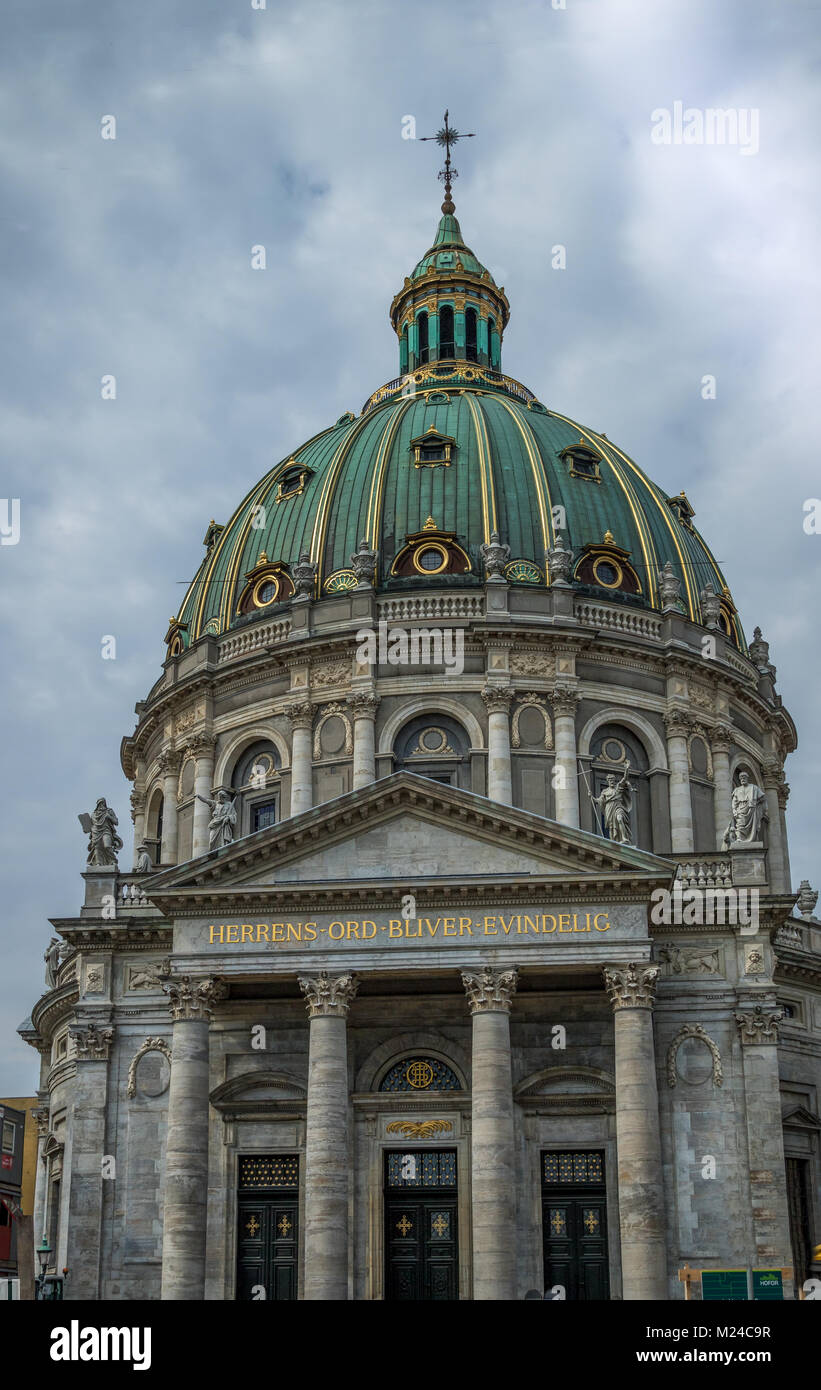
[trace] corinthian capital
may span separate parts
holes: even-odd
[[[720,753],[725,753],[729,754],[733,741],[733,731],[730,725],[723,724],[719,724],[710,731],[710,741],[713,754]]]
[[[554,687],[551,698],[554,714],[559,716],[574,715],[577,707],[579,697],[577,689],[571,685],[559,683]]]
[[[298,977],[299,986],[305,996],[309,1018],[328,1016],[345,1018],[358,989],[358,979],[353,973],[347,973],[333,978],[327,971],[320,971],[317,977]]]
[[[482,697],[489,713],[508,713],[513,696],[513,689],[509,686],[499,686],[485,685],[481,692]]]
[[[159,773],[164,776],[168,774],[178,774],[181,759],[180,752],[170,749],[163,749],[159,755],[157,760]]]
[[[87,1025],[81,1025],[71,1028],[70,1032],[75,1044],[77,1060],[84,1061],[105,1061],[109,1059],[111,1046],[114,1038],[114,1029],[110,1027],[99,1028],[92,1022]]]
[[[193,735],[188,742],[186,752],[195,758],[199,758],[212,754],[216,745],[216,736],[205,731],[202,731]]]
[[[289,719],[292,731],[299,729],[311,729],[313,721],[313,707],[309,701],[297,701],[289,706],[285,713]]]
[[[50,1118],[50,1114],[48,1105],[44,1105],[30,1111],[37,1126],[38,1138],[45,1139],[49,1132]]]
[[[467,996],[471,1015],[483,1012],[500,1012],[509,1013],[518,982],[518,967],[513,967],[506,970],[495,970],[489,966],[484,966],[478,973],[462,972],[462,980]]]
[[[219,979],[192,979],[188,975],[168,979],[162,988],[169,998],[171,1014],[173,1022],[186,1021],[207,1021],[211,1018],[214,1005],[228,996],[228,986]]]
[[[783,1016],[783,1010],[766,1011],[760,1006],[756,1006],[752,1011],[736,1012],[735,1016],[742,1045],[754,1045],[775,1044],[778,1040],[778,1025]]]
[[[614,1011],[629,1008],[639,1008],[652,1009],[654,1002],[659,970],[658,966],[631,963],[623,968],[605,967],[604,972],[605,985]]]
[[[672,710],[663,715],[666,731],[668,737],[682,737],[687,738],[692,729],[692,720],[681,710]]]
[[[379,697],[367,690],[352,692],[347,698],[346,704],[355,718],[375,718],[379,703]]]

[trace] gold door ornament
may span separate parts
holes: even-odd
[[[413,1223],[408,1220],[407,1216],[403,1214],[401,1221],[397,1223],[397,1228],[401,1233],[403,1237],[407,1236],[408,1232],[412,1229]]]
[[[256,1220],[256,1218],[252,1216],[251,1220],[246,1225],[246,1229],[250,1234],[253,1237],[260,1228],[259,1224]]]
[[[386,1133],[398,1133],[410,1138],[430,1138],[439,1133],[451,1132],[453,1126],[451,1120],[433,1119],[421,1122],[394,1121],[386,1125]]]

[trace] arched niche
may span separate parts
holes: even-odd
[[[694,852],[710,852],[715,848],[716,837],[712,753],[707,733],[699,728],[688,736],[688,753],[690,776],[691,809],[694,839]]]
[[[229,775],[231,794],[236,797],[237,823],[235,835],[239,838],[268,828],[281,820],[281,766],[279,750],[269,735],[246,742],[236,753]]]
[[[441,713],[420,714],[410,720],[398,730],[393,744],[394,769],[408,771],[441,783],[470,789],[470,749],[467,733],[463,725],[451,715]]]
[[[653,823],[649,777],[649,757],[645,746],[636,733],[625,724],[613,722],[599,725],[590,740],[588,781],[593,798],[598,798],[608,784],[608,777],[615,775],[618,780],[622,777],[626,760],[630,761],[629,776],[632,793],[631,825],[634,842],[638,847],[653,851],[654,847]]]
[[[438,714],[449,714],[463,727],[469,739],[470,751],[484,750],[485,743],[482,727],[478,720],[465,705],[453,698],[437,694],[435,698],[428,695],[419,696],[408,700],[391,714],[381,729],[378,750],[380,756],[392,754],[397,733],[414,715],[431,714],[433,723]]]

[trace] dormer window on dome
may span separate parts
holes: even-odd
[[[666,498],[667,504],[675,513],[681,523],[692,530],[692,519],[695,514],[693,507],[689,502],[683,489],[679,495]]]
[[[578,444],[570,446],[561,451],[559,457],[567,462],[570,476],[587,479],[593,481],[600,481],[600,456],[580,440]]]
[[[414,463],[416,467],[423,467],[450,466],[456,446],[456,441],[451,437],[440,434],[432,425],[425,434],[417,437],[411,441],[411,449]]]
[[[307,481],[313,474],[313,470],[292,457],[284,466],[276,478],[277,488],[274,500],[279,503],[301,494],[304,490]]]

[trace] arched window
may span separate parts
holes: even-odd
[[[439,330],[440,334],[439,355],[441,359],[451,359],[455,358],[454,311],[450,305],[442,305],[439,311]]]
[[[162,791],[157,788],[151,799],[146,820],[146,827],[144,837],[145,842],[150,849],[152,861],[156,864],[160,864],[163,824],[164,799]]]
[[[408,355],[408,326],[407,323],[403,326],[400,342],[400,375],[407,373],[409,360]]]
[[[466,328],[466,357],[468,361],[477,361],[477,317],[476,310],[471,307],[467,307],[465,318]]]
[[[397,735],[394,745],[395,770],[405,770],[441,783],[470,789],[469,740],[462,726],[453,717],[431,713],[411,720]]]
[[[457,1091],[462,1089],[459,1079],[452,1069],[438,1058],[426,1056],[414,1056],[405,1058],[390,1067],[383,1077],[378,1088],[381,1092],[412,1091]]]
[[[493,317],[489,315],[488,320],[488,364],[491,368],[495,368],[496,362],[494,354],[493,337],[495,330],[495,321]]]
[[[589,776],[590,792],[596,799],[608,784],[607,779],[613,774],[619,781],[623,775],[625,758],[630,762],[629,778],[632,792],[632,808],[630,816],[633,843],[640,848],[652,851],[654,847],[654,833],[648,773],[649,761],[645,748],[633,732],[616,724],[601,725],[594,735],[590,747],[591,760]],[[604,828],[597,809],[598,824],[593,823],[596,830]],[[587,796],[587,790],[582,779],[581,789],[583,795]],[[665,852],[660,845],[657,852]]]
[[[429,332],[428,317],[427,313],[420,313],[417,318],[417,343],[418,349],[417,353],[418,361],[420,364],[429,362]]]
[[[240,793],[236,802],[238,815],[235,838],[251,834],[277,823],[280,818],[280,761],[277,749],[270,741],[259,740],[244,750],[235,764],[231,779],[232,792]]]

